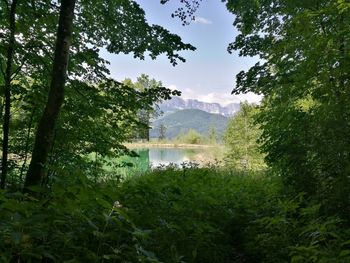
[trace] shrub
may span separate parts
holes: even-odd
[[[350,262],[350,231],[338,218],[322,216],[319,204],[310,204],[301,193],[293,198],[282,196],[280,179],[268,177],[261,173],[243,173],[219,170],[215,167],[198,169],[187,165],[181,170],[175,168],[152,171],[144,175],[130,177],[122,183],[111,179],[107,181],[94,182],[81,175],[60,176],[53,184],[52,189],[33,189],[40,198],[36,198],[20,193],[0,192],[0,262],[170,262],[232,263],[236,262],[265,263],[300,262],[324,262],[335,263]]]
[[[157,262],[152,253],[143,249],[144,236],[148,233],[136,227],[125,211],[115,201],[117,184],[110,180],[108,184],[94,184],[83,176],[67,177],[55,182],[51,193],[46,193],[40,190],[44,196],[38,199],[19,193],[0,193],[0,246],[1,262],[62,262],[66,261],[73,262],[101,262],[101,260],[119,262]]]
[[[175,140],[175,141],[179,143],[194,144],[198,144],[202,143],[203,139],[201,135],[195,130],[193,129],[189,129],[187,133],[179,135]]]

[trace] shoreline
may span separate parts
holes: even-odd
[[[124,143],[125,144],[122,144],[128,148],[143,148],[141,147],[150,148],[214,148],[223,147],[220,145],[214,145],[194,144],[190,144],[178,143],[180,144],[172,143]]]

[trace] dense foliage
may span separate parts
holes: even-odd
[[[239,50],[241,56],[257,56],[262,60],[245,72],[237,74],[237,85],[233,93],[252,91],[264,95],[263,109],[260,115],[259,121],[263,131],[261,140],[267,163],[283,178],[284,184],[292,194],[303,191],[310,198],[315,199],[322,204],[322,211],[333,214],[340,214],[349,222],[350,214],[350,181],[349,176],[350,154],[350,143],[349,139],[350,129],[350,105],[349,101],[350,77],[349,71],[350,65],[350,2],[345,0],[333,1],[328,0],[306,1],[282,0],[250,0],[246,1],[226,1],[228,10],[236,14],[235,24],[240,33],[229,47],[229,51]]]
[[[227,165],[234,168],[244,170],[260,170],[266,168],[264,161],[264,156],[260,152],[258,141],[261,135],[261,130],[255,119],[259,111],[256,105],[245,103],[241,103],[241,108],[239,112],[232,117],[225,132],[224,139],[225,144],[229,149],[226,158]]]
[[[193,46],[183,43],[180,37],[157,25],[149,25],[145,18],[145,13],[135,1],[94,1],[94,5],[89,1],[78,0],[75,5],[69,6],[69,1],[6,1],[0,1],[0,68],[1,102],[3,106],[0,111],[3,118],[2,159],[1,188],[5,187],[7,183],[22,182],[27,173],[29,162],[39,170],[39,180],[28,180],[29,184],[37,184],[46,183],[55,170],[66,169],[76,165],[88,172],[98,165],[84,162],[84,156],[93,152],[100,156],[116,155],[125,149],[121,144],[125,140],[132,129],[145,126],[137,114],[143,111],[149,111],[154,103],[180,93],[157,86],[145,87],[141,90],[128,87],[110,78],[107,61],[100,56],[100,51],[103,47],[112,53],[133,53],[136,58],[144,59],[145,53],[154,59],[161,54],[165,54],[173,65],[186,60],[177,52],[183,50],[194,50]],[[68,27],[73,29],[72,37],[61,35],[67,30],[61,27],[68,24],[61,11],[68,6],[75,9],[74,16]],[[60,36],[63,43],[70,43],[64,52],[58,51]],[[63,59],[57,59],[61,53],[68,53],[70,57],[68,65],[68,55]],[[29,174],[37,173],[32,169]]]
[[[236,15],[234,24],[240,33],[227,50],[239,50],[241,56],[257,56],[261,61],[247,71],[238,74],[234,93],[253,92],[265,95],[260,108],[243,103],[241,111],[231,120],[225,135],[229,150],[227,166],[198,169],[184,163],[181,171],[174,167],[145,172],[149,167],[122,181],[114,158],[125,153],[134,154],[123,147],[124,142],[136,137],[148,139],[147,127],[154,111],[154,104],[180,93],[162,87],[160,82],[143,75],[134,83],[126,79],[123,84],[110,78],[106,60],[99,55],[102,48],[114,54],[125,53],[141,59],[148,55],[153,59],[164,53],[173,65],[185,60],[178,52],[195,48],[161,26],[148,24],[144,12],[136,1],[122,0],[40,0],[36,1],[2,0],[0,6],[0,106],[2,135],[0,197],[0,261],[5,262],[264,262],[306,262],[345,263],[350,261],[350,139],[350,4],[348,0],[224,0],[229,11]],[[224,121],[215,122],[206,114],[198,111],[193,121],[205,122],[208,139],[190,128],[180,138],[185,143],[217,143]],[[172,14],[188,25],[202,0],[181,0],[179,9]],[[171,127],[164,126],[159,138],[163,139]],[[262,155],[269,168],[262,171]]]
[[[325,262],[344,263],[350,261],[349,231],[341,228],[341,222],[338,218],[321,216],[318,205],[305,206],[303,196],[288,198],[281,194],[281,186],[278,178],[266,177],[260,173],[241,174],[236,172],[220,171],[215,168],[199,169],[188,167],[184,170],[161,170],[140,176],[133,177],[122,183],[111,179],[94,182],[77,173],[73,175],[61,175],[50,192],[37,188],[43,198],[37,199],[18,193],[0,192],[0,255],[2,262],[63,262],[68,260],[72,262],[219,262],[279,262]]]
[[[181,133],[175,138],[175,142],[179,143],[192,144],[197,144],[204,143],[204,139],[201,135],[200,133],[199,133],[195,130],[190,128],[187,133]]]
[[[151,119],[157,118],[161,113],[159,109],[158,103],[161,103],[165,98],[158,95],[161,95],[155,91],[160,90],[164,90],[163,86],[161,81],[157,81],[154,79],[150,79],[148,75],[142,74],[137,80],[134,84],[131,79],[124,79],[123,84],[136,90],[136,91],[140,91],[145,94],[151,90],[155,92],[159,97],[155,97],[150,100],[150,104],[147,106],[143,105],[140,109],[139,107],[137,114],[138,124],[141,127],[135,127],[133,132],[132,139],[149,141],[150,137],[150,131],[149,131],[151,123]],[[174,90],[171,94],[174,95],[180,95],[182,92]]]

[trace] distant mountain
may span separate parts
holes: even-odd
[[[177,110],[190,109],[196,109],[211,113],[219,114],[225,116],[231,116],[235,114],[240,108],[240,104],[238,103],[233,103],[229,104],[226,106],[222,106],[218,103],[208,103],[199,101],[194,99],[190,99],[186,100],[179,97],[173,97],[171,100],[165,101],[161,104],[159,106],[161,110],[162,111],[166,114],[177,111]]]
[[[219,114],[214,114],[206,112],[201,110],[195,109],[186,109],[182,110],[179,110],[173,113],[167,114],[159,119],[155,120],[152,124],[152,128],[150,131],[150,138],[159,138],[159,127],[163,124],[166,128],[166,137],[170,139],[175,138],[180,132],[186,133],[190,128],[194,129],[198,132],[203,135],[208,135],[209,128],[214,127],[216,130],[218,135],[221,136],[226,128],[229,118]]]

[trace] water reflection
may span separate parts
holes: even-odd
[[[123,163],[127,164],[131,164],[131,166],[127,165],[126,167],[118,169],[120,173],[125,175],[130,174],[141,172],[145,172],[153,167],[162,167],[167,166],[171,164],[181,167],[181,164],[191,162],[196,163],[201,166],[203,166],[209,163],[214,163],[218,160],[221,160],[223,155],[223,150],[220,148],[137,148],[132,150],[138,154],[138,157],[133,157],[125,156],[118,159],[117,161],[119,164]]]
[[[222,151],[220,149],[212,148],[174,148],[144,148],[140,149],[134,149],[134,151],[138,153],[139,157],[135,160],[143,171],[150,166],[154,167],[167,165],[171,164],[180,165],[185,162],[194,162],[199,164],[204,165],[210,162],[213,162],[218,159],[221,159],[222,155]]]
[[[153,148],[148,150],[149,152],[149,156],[150,164],[155,167],[162,165],[168,165],[171,163],[179,165],[184,162],[192,161],[191,160],[190,156],[188,153],[185,149],[173,148]]]

